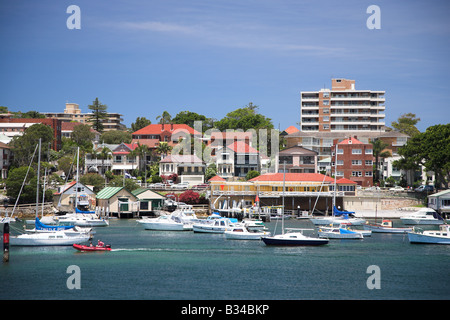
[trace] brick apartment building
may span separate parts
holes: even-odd
[[[338,179],[345,178],[355,182],[362,187],[369,187],[373,185],[373,165],[374,161],[372,144],[368,143],[364,143],[358,140],[354,137],[350,137],[340,142],[338,139],[334,140],[333,150],[337,150],[337,156],[333,153],[331,169],[333,176],[336,172],[336,178]]]
[[[44,124],[51,127],[53,130],[53,141],[51,146],[53,150],[58,151],[61,149],[61,131],[62,127],[61,124],[61,120],[56,119],[40,118],[17,118],[5,117],[0,120],[0,132],[7,136],[11,138],[17,135],[22,135],[25,130],[30,126],[37,123]]]

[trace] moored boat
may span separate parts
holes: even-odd
[[[412,213],[412,214],[401,217],[400,216],[400,220],[405,224],[410,225],[415,225],[419,224],[424,225],[432,225],[443,224],[444,222],[443,218],[434,210],[430,208],[422,208],[416,212]]]
[[[269,246],[316,246],[328,244],[328,239],[324,239],[306,236],[303,234],[303,230],[313,230],[311,229],[286,228],[284,229],[288,232],[273,236],[266,236],[262,237],[262,241]],[[301,232],[293,232],[297,230]]]
[[[363,239],[363,234],[359,232],[351,230],[350,231],[346,225],[339,225],[338,227],[334,226],[326,227],[321,227],[318,231],[319,238],[336,239]]]
[[[135,221],[143,225],[144,229],[147,230],[172,231],[187,231],[192,230],[192,225],[189,223],[184,223],[179,217],[170,215],[162,215],[156,218],[143,218]]]
[[[415,228],[412,232],[408,232],[408,238],[410,243],[421,244],[445,244],[450,245],[450,225],[443,224],[439,226],[439,230],[425,230],[425,231]]]
[[[243,226],[236,226],[224,232],[226,238],[232,240],[261,240],[261,237],[266,236],[270,236],[270,232],[262,231],[256,231],[258,230],[252,231],[248,229],[250,228]]]
[[[393,227],[393,223],[392,221],[387,219],[383,219],[381,223],[368,223],[364,225],[364,229],[366,230],[370,230],[375,233],[406,233],[411,231],[414,229],[411,227]]]

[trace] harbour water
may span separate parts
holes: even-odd
[[[397,299],[406,300],[445,300],[450,298],[450,272],[450,246],[410,244],[406,235],[392,234],[375,234],[362,240],[331,240],[328,245],[316,247],[267,247],[260,241],[228,240],[221,234],[201,234],[190,231],[178,232],[153,231],[145,230],[135,220],[115,219],[110,221],[110,227],[97,228],[93,243],[100,239],[114,249],[110,252],[79,252],[71,247],[11,247],[9,262],[0,264],[0,300],[62,299],[183,300],[350,300],[354,299],[363,300]],[[72,273],[67,271],[69,266],[79,266],[80,288],[69,289],[67,283]],[[314,228],[308,220],[287,220],[285,227]],[[381,287],[371,289],[368,280],[374,274],[367,269],[371,266],[377,266],[379,270],[377,281]],[[281,233],[281,222],[273,221],[266,224],[271,232]]]

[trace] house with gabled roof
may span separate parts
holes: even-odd
[[[195,135],[202,135],[191,127],[185,124],[151,124],[143,128],[132,133],[132,143],[139,143],[142,145],[147,145],[151,149],[156,149],[160,142],[166,142],[172,147],[179,142],[180,138],[184,138]]]
[[[195,155],[176,155],[172,154],[167,156],[159,162],[159,176],[166,176],[177,175],[178,181],[182,183],[188,183],[191,185],[203,184],[204,182],[205,164],[200,158]]]
[[[130,192],[135,196],[136,196],[139,201],[139,209],[140,215],[144,215],[149,214],[157,210],[162,210],[164,203],[165,197],[158,193],[147,188],[138,188]]]
[[[53,203],[55,208],[59,211],[63,212],[67,212],[75,210],[75,204],[77,203],[79,208],[85,211],[90,211],[95,209],[95,203],[96,195],[94,191],[93,192],[93,187],[85,185],[80,182],[73,181],[69,183],[62,186],[58,187],[58,191],[53,194]]]
[[[123,187],[106,187],[100,190],[96,196],[96,204],[99,208],[102,213],[108,213],[113,216],[124,217],[135,217],[139,215],[139,199],[131,192],[127,189]]]

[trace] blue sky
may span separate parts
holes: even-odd
[[[386,122],[387,126],[403,113],[412,112],[422,119],[417,126],[422,132],[429,126],[449,123],[448,87],[450,82],[450,36],[449,1],[355,1],[233,0],[170,0],[162,1],[124,0],[94,1],[0,0],[0,104],[14,111],[62,112],[67,101],[78,103],[84,113],[96,97],[108,107],[108,111],[122,113],[127,127],[141,115],[152,121],[166,109],[173,117],[180,111],[188,110],[218,119],[250,102],[259,106],[259,112],[272,119],[275,127],[283,129],[299,121],[300,92],[331,86],[331,78],[356,79],[356,89],[386,90]],[[373,3],[381,8],[381,30],[370,30],[365,25],[370,15],[365,10]],[[70,4],[81,8],[81,30],[70,30],[65,26],[69,15],[66,10]]]

